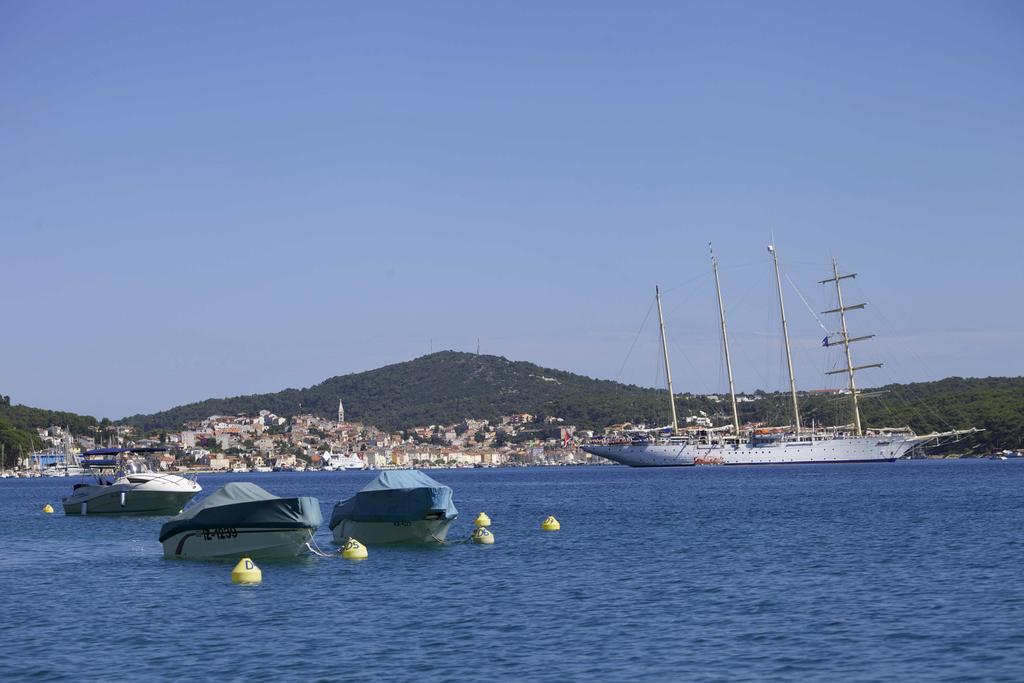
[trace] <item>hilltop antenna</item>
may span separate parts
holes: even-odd
[[[876,335],[868,335],[852,338],[848,335],[845,312],[849,310],[862,309],[866,308],[866,302],[845,307],[843,300],[840,281],[849,278],[856,278],[857,272],[840,276],[836,259],[832,258],[833,277],[820,281],[820,285],[835,282],[838,307],[827,311],[823,311],[822,314],[838,313],[840,317],[842,343],[844,347],[846,363],[846,368],[827,372],[827,375],[847,373],[848,377],[848,384],[851,394],[854,417],[854,424],[857,437],[863,435],[858,399],[859,392],[856,387],[855,374],[857,370],[875,367],[881,367],[882,363],[876,363],[859,366],[853,366],[849,345],[854,342],[870,339]],[[829,335],[824,338],[824,345],[829,347]]]
[[[476,355],[480,355],[480,339],[478,336],[477,338]]]

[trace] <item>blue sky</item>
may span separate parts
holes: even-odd
[[[657,283],[663,287],[677,391],[725,390],[707,245],[711,240],[720,259],[739,389],[784,387],[767,242],[774,231],[784,268],[800,386],[835,386],[821,374],[838,360],[820,346],[821,330],[793,287],[818,311],[832,307],[821,285],[833,256],[859,275],[847,297],[867,299],[868,310],[850,316],[852,330],[880,336],[855,348],[859,360],[887,363],[860,378],[867,385],[945,377],[1024,374],[1024,274],[1024,6],[1015,2],[845,3],[484,3],[0,2],[0,305],[0,392],[21,403],[116,417],[211,397],[302,386],[447,348],[483,351],[594,376],[651,385],[661,382],[653,317],[637,336]]]

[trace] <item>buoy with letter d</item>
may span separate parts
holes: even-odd
[[[484,512],[480,512],[474,522],[475,527],[489,527],[491,524],[491,520],[488,515]]]
[[[541,530],[548,531],[556,531],[560,530],[560,524],[557,519],[553,516],[549,516],[541,522]]]
[[[232,582],[238,584],[253,584],[260,583],[262,579],[262,572],[253,562],[249,557],[243,557],[234,567],[231,574]]]
[[[54,512],[54,508],[48,503],[43,506],[42,511],[43,512],[49,514],[53,513]]]
[[[494,535],[486,528],[481,526],[476,528],[471,536],[473,543],[478,544],[490,545],[494,544]]]

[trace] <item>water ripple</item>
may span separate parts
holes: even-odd
[[[261,586],[232,586],[228,564],[165,561],[156,537],[160,519],[79,519],[39,513],[44,502],[57,503],[69,484],[58,480],[0,481],[0,580],[5,587],[0,624],[0,680],[170,679],[359,681],[379,677],[429,681],[724,680],[1021,680],[1024,676],[1024,594],[1017,581],[1021,565],[1024,465],[1009,462],[903,462],[892,465],[660,470],[607,468],[441,471],[435,477],[453,486],[462,515],[451,537],[466,537],[477,510],[489,512],[498,543],[490,547],[460,545],[430,550],[373,548],[366,563],[317,558],[264,565]],[[328,508],[366,483],[370,473],[203,476],[207,492],[232,479],[250,479],[281,495],[315,495]],[[558,534],[542,534],[537,525],[549,513],[563,521]],[[316,537],[322,548],[333,547],[327,529]]]

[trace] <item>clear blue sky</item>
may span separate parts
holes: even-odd
[[[1017,2],[496,3],[1,2],[0,7],[0,311],[0,391],[20,403],[118,417],[215,396],[276,390],[409,359],[442,348],[483,351],[594,376],[651,385],[661,381],[653,317],[627,357],[657,284],[663,286],[677,391],[715,392],[725,388],[706,242],[713,240],[721,262],[740,389],[783,388],[776,305],[766,245],[773,230],[787,274],[817,311],[831,306],[821,285],[832,255],[860,274],[847,297],[870,302],[851,322],[855,332],[880,335],[856,348],[858,360],[887,363],[861,377],[865,383],[1024,373],[1024,4]],[[809,389],[838,383],[821,375],[837,359],[819,346],[822,331],[787,281],[799,385]]]

